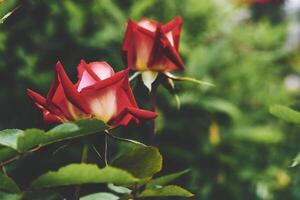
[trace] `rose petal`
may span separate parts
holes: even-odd
[[[157,117],[157,113],[141,109],[137,108],[130,107],[126,107],[121,111],[117,117],[113,119],[110,123],[113,126],[125,126],[132,120],[133,120],[137,123],[139,123],[139,119],[155,119],[153,118]]]
[[[97,81],[106,79],[114,75],[114,72],[110,65],[109,65],[105,62],[94,62],[87,64],[82,60],[78,67],[78,74],[79,81],[77,89],[79,93],[83,88],[84,88],[92,85],[96,83]]]
[[[175,47],[178,52],[180,36],[182,24],[182,18],[179,16],[178,16],[176,17],[168,23],[162,26],[162,28],[168,39],[172,46],[176,46]]]
[[[156,29],[158,24],[159,23],[153,20],[144,18],[145,19],[143,19],[137,23],[140,27],[144,27],[143,28],[148,30],[152,32],[154,32]]]
[[[83,99],[87,102],[90,107],[91,113],[98,118],[106,122],[107,122],[116,115],[120,106],[122,106],[122,103],[126,102],[126,105],[132,105],[132,94],[126,95],[121,98],[117,94],[119,90],[123,90],[128,91],[128,86],[123,86],[124,79],[128,81],[128,70],[123,70],[115,75],[102,81],[100,81],[93,85],[83,89],[80,94]]]
[[[60,62],[58,62],[56,66],[56,70],[58,74],[63,89],[65,94],[69,101],[79,108],[87,114],[91,112],[90,111],[88,105],[83,100],[80,96],[75,87],[66,74]]]
[[[64,120],[58,115],[57,114],[57,109],[56,112],[53,112],[53,110],[49,109],[46,99],[42,96],[35,92],[29,89],[27,89],[27,95],[31,98],[38,108],[42,110],[43,114],[44,121],[48,123],[57,122],[61,122]]]

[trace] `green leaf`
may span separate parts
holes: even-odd
[[[53,172],[49,172],[41,176],[34,181],[31,186],[33,188],[46,188],[62,186],[74,185],[78,185],[92,183],[113,183],[119,185],[128,185],[136,183],[138,179],[134,177],[126,171],[116,168],[109,166],[101,169],[96,165],[91,164],[87,164],[81,163],[83,164],[71,164],[61,168],[57,171]]]
[[[114,192],[121,194],[129,194],[133,191],[125,187],[119,186],[117,186],[111,183],[109,183],[108,186],[109,189]]]
[[[278,143],[282,141],[284,136],[280,130],[275,127],[266,125],[266,126],[243,127],[238,128],[234,130],[232,135],[237,139],[250,141],[252,142],[269,144],[273,144]]]
[[[162,169],[162,157],[159,151],[156,147],[144,146],[142,147],[138,147],[134,149],[128,153],[123,154],[123,155],[114,161],[113,165],[120,168],[124,169],[132,174],[136,177],[140,178],[144,178],[149,177],[158,172]]]
[[[17,150],[17,143],[18,137],[22,135],[24,131],[23,131],[19,129],[5,129],[7,130],[0,131],[0,143],[1,145],[10,147]]]
[[[292,165],[291,166],[291,167],[295,167],[295,166],[299,165],[300,161],[300,153],[298,153],[298,154],[293,161]]]
[[[4,175],[5,174],[0,173],[0,190],[2,190],[8,192],[15,193],[19,193],[20,191],[20,190],[17,184],[9,177]]]
[[[230,102],[223,99],[215,98],[206,98],[199,102],[201,104],[209,110],[215,112],[213,111],[225,113],[229,116],[235,121],[236,121],[240,120],[242,115],[241,112],[237,106]],[[197,100],[198,98],[193,97],[196,98],[193,100]]]
[[[279,118],[284,120],[288,122],[299,124],[300,122],[300,112],[298,112],[288,107],[280,105],[275,105],[270,107],[270,113]]]
[[[190,197],[194,196],[194,195],[185,189],[184,189],[181,187],[174,185],[170,185],[161,188],[155,189],[146,189],[138,196],[143,197],[166,197],[170,196],[185,197]]]
[[[163,186],[169,183],[183,175],[189,172],[190,170],[188,169],[186,170],[185,170],[175,173],[164,176],[154,179],[150,181],[149,182],[146,186],[148,188],[155,188],[157,186]]]
[[[84,119],[71,123],[61,124],[47,132],[39,129],[28,129],[24,131],[17,129],[9,129],[0,131],[0,145],[8,147],[13,149],[21,153],[28,151],[33,148],[40,146],[41,147],[52,143],[84,136],[104,131],[107,127],[103,122],[96,119]],[[4,160],[1,156],[0,160]],[[16,152],[13,154],[16,155]],[[4,154],[4,156],[8,154]]]
[[[17,150],[16,152],[15,150],[8,147],[0,147],[0,162],[2,162],[10,158],[11,157],[12,157],[17,154]]]
[[[21,194],[12,194],[0,192],[0,199],[3,200],[22,200],[22,198]]]
[[[6,1],[1,4],[0,9],[0,24],[4,22],[15,10],[15,8],[17,5],[18,1],[16,0],[8,0],[10,1]]]
[[[118,200],[119,198],[119,197],[113,194],[104,192],[100,192],[102,193],[97,193],[85,196],[80,198],[80,200]]]

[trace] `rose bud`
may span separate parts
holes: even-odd
[[[182,21],[181,17],[176,17],[168,23],[164,25],[156,21],[149,19],[143,19],[137,23],[133,22],[132,20],[128,20],[126,32],[122,47],[123,58],[126,65],[130,70],[141,72],[144,83],[151,91],[151,85],[155,80],[159,72],[163,73],[178,70],[184,69],[184,65],[178,53],[179,43]]]
[[[65,72],[60,62],[56,64],[55,79],[46,98],[33,91],[28,88],[27,93],[33,101],[43,112],[43,117],[45,122],[57,122],[61,123],[76,120],[82,118],[97,118],[103,121],[113,127],[120,126],[124,126],[131,122],[139,123],[140,119],[153,119],[158,115],[150,111],[139,109],[136,102],[129,84],[128,77],[128,70],[125,70],[115,73],[111,66],[105,62],[92,62],[88,64],[83,61],[77,66],[78,72],[78,82],[75,84],[72,83]]]

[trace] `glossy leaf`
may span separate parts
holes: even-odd
[[[9,177],[1,173],[0,174],[0,190],[7,192],[15,193],[19,193],[20,191],[20,190],[17,184]]]
[[[82,163],[83,164],[71,164],[61,168],[57,171],[53,172],[49,172],[41,176],[34,181],[31,186],[33,188],[46,188],[62,186],[74,185],[78,185],[92,183],[113,183],[119,185],[127,185],[135,183],[139,180],[134,177],[129,173],[121,169],[116,168],[108,166],[104,168],[100,169],[97,165],[90,164],[86,164]]]
[[[7,129],[0,132],[0,145],[11,148],[17,152],[3,152],[1,152],[5,150],[1,148],[0,151],[0,160],[3,160],[3,157],[7,158],[7,155],[10,153],[11,157],[13,154],[16,155],[18,151],[19,153],[23,153],[33,148],[37,147],[41,147],[52,143],[84,136],[103,131],[107,128],[105,124],[101,121],[95,119],[89,120],[91,119],[83,119],[85,120],[80,120],[73,123],[60,124],[54,128],[47,132],[39,129],[28,129],[24,131],[17,129]]]
[[[119,186],[117,186],[111,183],[109,183],[108,186],[109,189],[114,192],[121,194],[130,194],[132,190],[129,189],[125,187]]]
[[[181,187],[174,185],[170,185],[161,188],[155,189],[147,189],[143,191],[140,195],[140,197],[166,197],[170,196],[185,197],[190,197],[194,196],[193,194],[186,190]]]
[[[156,147],[145,146],[141,147],[138,147],[129,152],[124,154],[116,160],[113,164],[115,166],[126,170],[131,173],[135,176],[139,178],[144,178],[149,177],[158,172],[162,169],[162,157],[159,151]]]
[[[270,107],[270,113],[279,118],[284,120],[288,122],[295,123],[300,123],[300,112],[298,112],[288,107],[280,105],[275,105]]]
[[[150,181],[149,182],[146,186],[148,188],[155,188],[157,186],[163,186],[173,181],[183,175],[189,172],[190,170],[188,169],[186,170],[185,170],[175,173],[164,176],[154,179]]]
[[[22,135],[24,131],[23,131],[19,129],[7,129],[0,132],[0,143],[1,145],[10,147],[16,150],[17,150],[17,143],[18,137]]]

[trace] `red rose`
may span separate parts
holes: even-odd
[[[176,17],[171,21],[163,26],[161,23],[148,19],[143,19],[137,23],[133,22],[132,20],[128,20],[127,28],[125,36],[122,47],[123,58],[128,68],[138,71],[159,71],[163,72],[183,69],[184,65],[179,55],[178,51],[179,43],[182,21],[181,17]]]
[[[132,121],[139,123],[139,119],[151,119],[156,117],[157,113],[139,109],[131,90],[128,79],[128,70],[125,70],[115,73],[111,67],[105,62],[93,62],[88,64],[83,61],[78,65],[78,82],[74,85],[67,76],[60,62],[58,62],[56,66],[55,79],[46,98],[29,89],[28,88],[27,93],[38,107],[43,111],[43,117],[46,122],[65,122],[87,117],[95,117],[103,121],[112,126],[126,125]]]

